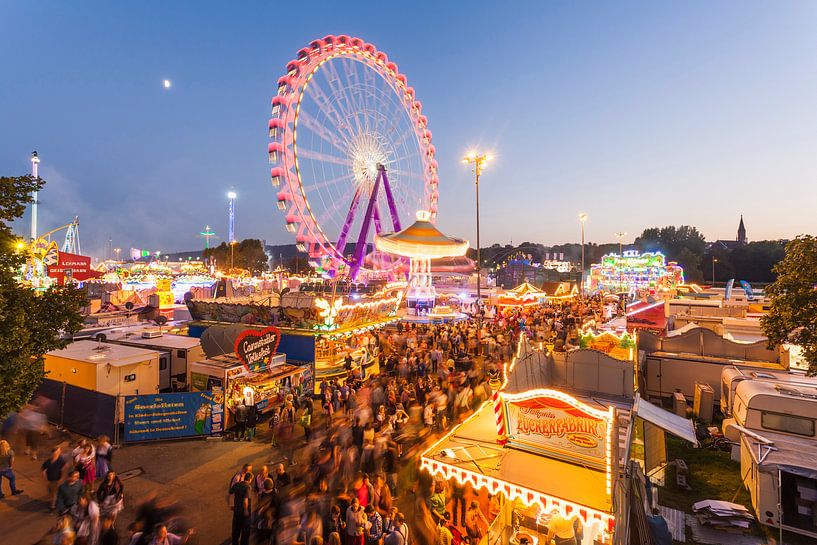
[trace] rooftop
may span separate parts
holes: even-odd
[[[81,340],[72,343],[62,349],[49,352],[46,357],[50,356],[99,365],[111,365],[115,367],[130,365],[159,357],[159,353],[154,350],[104,343],[88,340]]]
[[[141,345],[149,347],[157,347],[177,349],[190,349],[200,345],[200,339],[192,337],[167,333],[163,332],[161,336],[152,338],[142,338],[142,331],[153,331],[159,329],[155,326],[151,327],[133,328],[118,328],[110,330],[104,332],[107,342],[124,342],[135,345]]]

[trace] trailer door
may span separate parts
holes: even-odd
[[[663,397],[664,393],[662,387],[662,358],[647,356],[646,361],[647,389],[648,396],[652,397]]]
[[[161,352],[159,359],[159,388],[160,392],[171,392],[171,356],[169,352]]]

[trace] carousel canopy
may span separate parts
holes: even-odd
[[[463,256],[470,245],[467,240],[446,236],[430,222],[430,213],[426,211],[417,211],[417,221],[399,232],[379,234],[375,236],[375,246],[379,251],[411,258],[433,258]]]
[[[523,297],[528,296],[532,297],[541,296],[545,296],[546,293],[527,282],[523,282],[522,284],[513,289],[508,291],[508,294],[512,294],[518,297]]]

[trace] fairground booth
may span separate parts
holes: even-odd
[[[398,232],[380,233],[375,236],[375,244],[377,249],[388,254],[409,258],[410,262],[409,283],[406,299],[409,316],[423,314],[432,310],[435,305],[437,294],[432,282],[432,258],[448,258],[464,256],[469,246],[467,240],[447,236],[437,229],[431,221],[431,215],[429,211],[422,210],[417,212],[417,219],[413,224]],[[448,309],[439,315],[441,319],[450,318]]]
[[[237,405],[254,406],[259,414],[263,414],[282,404],[287,394],[297,391],[302,387],[311,388],[311,367],[307,365],[294,365],[287,362],[286,354],[278,352],[281,334],[277,328],[271,326],[260,329],[237,325],[225,326],[215,326],[207,329],[202,336],[201,341],[206,358],[191,364],[191,392],[205,392],[219,389],[225,393],[225,429],[231,425],[231,420]]]
[[[225,327],[235,323],[250,329],[261,329],[274,325],[280,332],[280,351],[287,354],[288,364],[309,367],[314,392],[318,393],[321,382],[332,380],[343,381],[348,373],[346,362],[347,355],[351,357],[353,372],[376,372],[377,356],[376,330],[397,320],[397,310],[403,299],[404,284],[369,295],[347,294],[316,294],[293,292],[258,298],[202,300],[192,299],[186,303],[193,319],[188,328],[188,335],[199,337],[212,326]]]
[[[664,430],[694,441],[693,423],[654,406],[639,411],[640,397],[634,393],[633,362],[615,359],[596,350],[578,349],[557,363],[549,353],[532,348],[526,337],[522,336],[515,358],[502,374],[491,381],[494,397],[422,454],[421,467],[437,478],[471,485],[477,493],[499,496],[499,511],[480,543],[520,544],[525,537],[531,545],[545,544],[549,524],[571,522],[582,545],[629,543],[628,522],[634,508],[642,520],[649,511],[641,493],[632,494],[633,488],[644,491],[644,471],[662,462]],[[640,447],[631,451],[631,441]]]

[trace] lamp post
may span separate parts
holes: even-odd
[[[116,256],[116,261],[119,261],[120,251],[121,253],[121,248],[114,248],[113,250]]]
[[[234,267],[234,249],[237,242],[236,240],[232,240],[230,243],[231,250],[230,267],[232,270]]]
[[[712,261],[712,284],[714,288],[715,280],[715,265],[718,261],[718,259],[717,258],[713,256]]]
[[[473,172],[475,173],[476,207],[476,235],[477,257],[477,295],[478,303],[481,303],[481,290],[480,286],[481,268],[480,228],[479,199],[479,181],[485,163],[491,160],[491,154],[479,154],[471,150],[463,160],[464,164],[474,164]]]
[[[584,301],[585,295],[585,281],[584,277],[585,273],[585,223],[587,219],[587,214],[582,212],[577,216],[581,224],[581,286],[580,290],[582,302]]]
[[[477,273],[477,316],[478,314],[477,349],[478,353],[481,352],[481,336],[482,316],[481,293],[481,258],[480,235],[479,193],[479,180],[485,163],[491,160],[491,154],[481,154],[475,151],[470,151],[463,159],[463,163],[468,164],[473,164],[473,171],[475,175],[476,211],[476,235],[477,257],[476,269]]]
[[[615,234],[618,239],[619,243],[619,259],[623,258],[623,238],[627,233],[622,231]],[[621,262],[619,262],[619,291],[621,292],[623,289],[623,284],[622,273]]]

